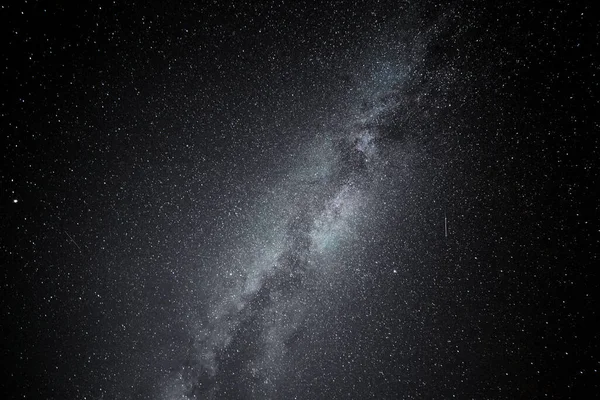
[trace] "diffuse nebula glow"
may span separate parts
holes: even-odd
[[[382,171],[388,162],[384,156],[389,149],[382,150],[378,125],[394,108],[394,88],[402,74],[393,75],[387,67],[371,76],[369,89],[361,91],[372,98],[356,100],[356,106],[349,106],[345,123],[330,130],[315,134],[313,140],[304,146],[297,160],[292,160],[289,173],[275,187],[279,201],[267,200],[269,213],[261,213],[261,218],[278,218],[267,225],[274,231],[255,235],[265,240],[255,242],[250,252],[254,257],[245,268],[234,287],[215,294],[205,321],[193,328],[194,346],[187,363],[165,390],[165,399],[190,398],[219,398],[230,380],[237,380],[236,390],[250,398],[263,398],[276,389],[277,380],[291,361],[287,354],[315,301],[314,293],[327,287],[342,267],[340,249],[350,245],[361,222],[369,218],[367,204],[372,201],[378,184],[388,184]]]

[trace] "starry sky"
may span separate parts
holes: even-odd
[[[595,327],[600,309],[598,168],[599,155],[599,22],[588,1],[545,2],[407,1],[55,2],[30,0],[1,5],[0,126],[5,143],[1,171],[1,261],[2,393],[30,399],[477,399],[590,398],[600,395],[600,336]]]

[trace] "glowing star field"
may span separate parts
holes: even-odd
[[[0,125],[6,143],[0,177],[2,192],[2,324],[3,398],[204,400],[209,399],[476,399],[597,398],[600,394],[598,318],[598,159],[597,89],[598,19],[586,3],[563,1],[534,5],[529,2],[385,1],[367,2],[153,2],[101,5],[85,2],[72,5],[30,1],[0,7],[4,42]]]

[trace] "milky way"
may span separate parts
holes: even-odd
[[[356,268],[355,256],[362,246],[354,239],[361,233],[377,234],[376,219],[381,219],[383,207],[377,205],[377,195],[382,189],[393,190],[402,178],[402,143],[395,143],[381,134],[379,127],[396,109],[402,93],[398,89],[406,78],[405,68],[395,71],[389,63],[375,63],[370,74],[362,79],[363,88],[351,87],[350,94],[356,90],[358,97],[349,99],[337,121],[330,122],[313,132],[306,132],[307,141],[299,145],[294,157],[287,161],[283,174],[265,188],[269,194],[258,200],[262,207],[255,216],[258,228],[251,231],[247,244],[236,248],[237,257],[218,261],[225,268],[217,279],[208,308],[198,304],[206,314],[202,319],[189,321],[193,344],[189,359],[165,390],[165,399],[186,398],[219,398],[224,395],[240,396],[244,398],[267,398],[277,394],[277,386],[285,375],[293,374],[297,343],[305,331],[336,314],[330,305],[323,309],[322,302],[336,302],[336,286],[342,285],[347,268]]]
[[[598,18],[584,2],[414,1],[267,1],[123,2],[104,6],[79,1],[76,6],[28,1],[0,6],[4,45],[1,75],[0,130],[6,138],[1,174],[2,288],[1,304],[3,373],[0,393],[40,399],[462,399],[599,398],[600,336],[593,326],[598,318],[598,168],[600,146],[597,132]]]

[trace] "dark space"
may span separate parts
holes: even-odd
[[[279,2],[71,2],[24,1],[1,5],[0,126],[5,143],[1,171],[2,337],[2,398],[40,399],[579,399],[600,397],[599,308],[599,144],[600,20],[590,1],[514,2],[439,1]]]

